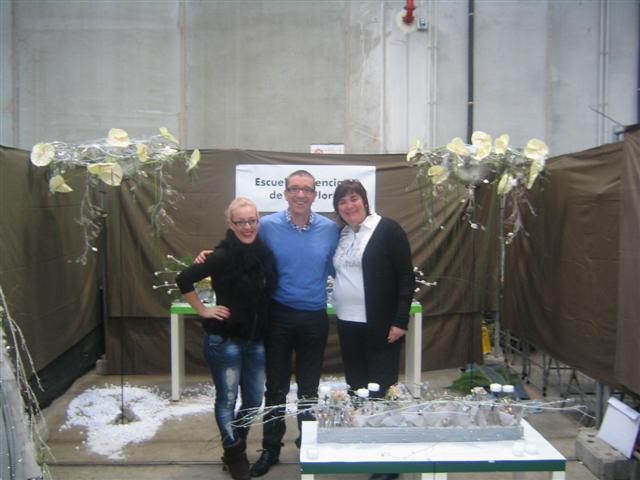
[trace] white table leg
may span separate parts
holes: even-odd
[[[301,474],[301,480],[314,480],[315,476],[314,474]]]
[[[447,478],[447,474],[446,472],[442,472],[438,473],[428,472],[430,473],[422,473],[421,476],[421,480],[446,480]]]
[[[184,314],[171,314],[171,400],[178,401],[184,388],[185,368],[184,335]]]
[[[565,480],[565,471],[556,471],[554,472],[550,472],[550,477],[548,477],[552,480]]]
[[[419,386],[422,380],[421,373],[422,330],[422,313],[418,312],[412,314],[409,324],[405,346],[405,383],[416,398],[420,395]]]

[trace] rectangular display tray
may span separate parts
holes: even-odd
[[[515,440],[522,439],[524,431],[522,425],[512,426],[458,427],[352,427],[318,428],[318,443],[419,443],[452,442],[497,441]]]

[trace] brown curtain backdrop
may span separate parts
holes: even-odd
[[[514,333],[556,358],[598,380],[618,388],[625,386],[638,394],[638,308],[637,304],[639,199],[638,194],[638,137],[636,133],[619,142],[573,154],[556,157],[549,160],[544,181],[532,190],[530,197],[535,213],[525,210],[524,225],[528,235],[520,235],[506,250],[506,261],[503,312],[503,324]],[[615,364],[624,376],[616,376]]]
[[[638,296],[640,289],[640,126],[637,125],[626,130],[623,143],[624,151],[620,189],[620,253],[618,282],[621,287],[619,291],[619,307],[617,331],[617,346],[615,356],[614,376],[623,386],[640,395],[640,376],[638,372],[640,364],[640,302]]]
[[[37,371],[41,371],[96,329],[101,329],[99,301],[97,257],[90,255],[86,266],[73,262],[84,250],[84,237],[75,219],[78,215],[82,192],[77,191],[64,195],[49,194],[48,181],[44,170],[30,165],[29,152],[0,146],[0,281],[12,316],[23,332]]]
[[[106,323],[106,350],[110,373],[140,373],[167,372],[169,368],[169,298],[159,290],[153,291],[151,286],[160,282],[152,273],[160,270],[167,253],[180,256],[213,247],[223,236],[226,228],[223,212],[234,195],[236,164],[290,164],[292,172],[299,164],[338,165],[375,165],[377,169],[377,187],[376,208],[379,213],[398,220],[408,233],[412,247],[415,265],[421,267],[429,280],[438,281],[438,286],[421,292],[418,296],[424,307],[423,352],[423,369],[432,369],[462,366],[470,362],[481,362],[480,328],[483,311],[495,309],[495,250],[491,224],[485,233],[472,230],[461,219],[465,206],[457,197],[463,192],[451,192],[447,198],[430,199],[438,211],[436,219],[443,228],[427,229],[422,213],[420,191],[416,182],[416,170],[408,166],[403,155],[320,155],[234,150],[230,151],[204,150],[195,178],[188,178],[181,164],[171,168],[172,184],[183,197],[169,212],[176,223],[157,238],[149,234],[147,210],[154,197],[153,181],[132,191],[125,186],[110,197],[108,224],[108,303],[109,317]],[[198,320],[187,321],[186,338],[187,371],[205,373],[207,368],[201,358],[201,334]],[[325,372],[342,372],[342,367],[333,318],[331,334],[325,357]],[[478,207],[478,214],[493,222],[491,201],[486,207]]]
[[[497,197],[492,189],[478,190],[474,217],[485,229],[471,229],[464,218],[464,190],[454,190],[441,197],[421,197],[416,170],[407,166],[403,155],[319,155],[248,151],[204,151],[194,179],[184,174],[184,165],[174,165],[168,173],[181,198],[169,208],[175,224],[155,237],[149,226],[148,208],[157,194],[153,179],[135,188],[125,183],[121,188],[104,187],[102,197],[107,211],[105,246],[83,266],[72,262],[84,249],[83,233],[75,221],[80,212],[81,188],[68,195],[49,194],[45,171],[29,165],[29,152],[0,147],[0,280],[13,315],[24,332],[38,371],[46,369],[101,327],[99,295],[100,265],[104,260],[107,288],[105,346],[109,373],[169,373],[169,296],[151,286],[161,282],[153,273],[161,269],[167,254],[192,254],[216,244],[225,232],[223,211],[233,196],[236,164],[297,164],[373,165],[377,166],[377,211],[399,221],[409,235],[414,261],[437,286],[422,290],[417,296],[424,308],[423,370],[462,366],[472,361],[481,362],[480,325],[485,312],[495,310],[499,259]],[[500,316],[505,326],[558,359],[605,383],[640,393],[638,308],[640,212],[639,132],[637,127],[628,129],[624,141],[549,160],[545,177],[527,195],[535,212],[523,207],[525,232],[506,248],[505,282]],[[200,350],[200,328],[197,319],[187,322],[187,371],[206,373]],[[325,372],[342,372],[339,351],[333,329],[326,355]],[[422,202],[433,212],[425,217]]]

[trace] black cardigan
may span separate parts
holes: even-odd
[[[203,328],[209,334],[245,338],[260,338],[264,336],[267,325],[268,305],[277,283],[277,274],[273,254],[259,237],[251,244],[245,244],[239,241],[232,231],[228,230],[225,238],[206,259],[204,263],[191,265],[176,277],[176,282],[182,294],[195,290],[193,284],[210,275],[212,287],[216,293],[216,304],[228,307],[232,313],[225,321],[214,319],[202,319]]]
[[[373,344],[386,343],[389,330],[392,325],[406,330],[408,328],[409,316],[415,285],[415,279],[409,242],[406,234],[400,225],[390,218],[382,217],[371,237],[363,254],[362,261],[368,341]]]

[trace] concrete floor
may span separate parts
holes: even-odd
[[[76,381],[67,392],[44,411],[49,430],[48,445],[50,450],[46,455],[46,463],[51,478],[55,480],[108,480],[116,479],[157,480],[180,479],[232,479],[222,470],[220,458],[222,454],[219,437],[213,415],[213,408],[205,413],[180,417],[166,422],[151,440],[130,445],[124,451],[125,460],[112,460],[92,452],[86,446],[83,428],[60,429],[67,419],[67,411],[70,401],[89,388],[121,384],[120,376],[104,376],[91,372]],[[566,479],[571,480],[596,480],[586,467],[576,460],[574,446],[581,419],[570,413],[545,412],[531,415],[526,419],[567,458]],[[297,434],[296,422],[291,418],[280,459],[280,464],[273,467],[263,480],[286,480],[300,478],[298,459],[299,452],[293,442]],[[166,376],[126,376],[123,382],[136,386],[155,387],[166,393],[170,393],[170,378]],[[461,374],[457,369],[425,372],[422,379],[434,388],[444,388]],[[471,479],[486,480],[514,478],[510,473],[450,474],[448,478],[452,480]],[[261,428],[257,427],[251,430],[247,449],[250,462],[255,461],[259,455]],[[367,480],[368,475],[324,475],[319,478],[329,480]],[[209,378],[204,376],[188,376],[187,387],[209,382]],[[530,480],[549,478],[547,473],[538,472],[522,474],[517,478]],[[535,399],[536,391],[529,394]]]

